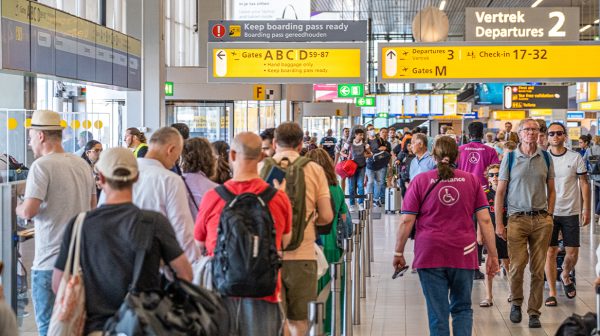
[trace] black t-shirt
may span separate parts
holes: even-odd
[[[138,286],[141,291],[160,287],[160,278],[159,267],[161,258],[167,264],[184,253],[175,238],[175,234],[168,220],[161,214],[140,209],[131,203],[125,203],[116,205],[104,205],[87,213],[82,230],[81,260],[86,296],[86,306],[87,316],[84,334],[102,330],[107,319],[114,315],[123,302],[132,281],[136,247],[141,245],[146,223],[141,222],[142,211],[151,213],[154,218],[154,235],[152,247],[146,252],[145,259]],[[59,256],[55,265],[57,269],[64,270],[68,254],[71,234],[75,219],[74,217],[66,228]]]

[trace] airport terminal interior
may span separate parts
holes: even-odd
[[[0,263],[0,336],[26,335],[360,335],[600,335],[596,314],[600,308],[600,129],[600,0],[0,0]],[[80,211],[111,207],[109,155],[122,155],[116,148],[128,148],[140,178],[130,186],[136,207],[161,213],[171,222],[166,235],[194,274],[183,305],[167,284],[178,283],[174,263],[163,258],[157,292],[174,306],[160,313],[140,304],[136,309],[154,317],[160,327],[139,317],[137,332],[121,329],[125,317],[114,309],[99,317],[90,306],[77,328],[72,316],[80,313],[65,301],[82,307],[99,298],[88,277],[98,273],[82,269],[86,303],[69,301],[74,277],[53,266],[71,240],[62,238],[68,223],[52,219],[49,208],[75,209],[76,195],[49,190],[55,175],[69,174],[71,160],[86,161],[95,201]],[[279,218],[289,218],[283,240],[299,239],[297,250],[309,247],[308,258],[277,246],[282,232],[265,237],[276,251],[273,284],[267,295],[250,286],[248,296],[222,290],[227,268],[217,269],[217,259],[227,258],[223,219],[235,204],[215,212],[219,189],[244,180],[239,170],[255,160],[252,170],[282,195],[287,207],[277,213],[258,198],[279,231]],[[63,172],[41,168],[56,151],[70,153]],[[299,178],[286,156],[310,158]],[[180,329],[158,315],[193,316]],[[258,232],[250,237],[248,254],[259,255]],[[173,130],[182,141],[160,156]],[[145,177],[153,157],[163,176]],[[260,194],[253,185],[236,184],[238,192]],[[291,267],[292,261],[316,265],[317,271]],[[321,202],[324,177],[330,190],[326,206]],[[117,263],[120,270],[133,269],[134,259]],[[62,289],[50,300],[50,280]],[[250,157],[256,141],[261,143],[261,154]],[[264,225],[259,215],[242,222]],[[217,304],[224,317],[203,306]],[[245,308],[231,308],[231,302],[246,302]],[[198,290],[205,300],[191,304]],[[35,213],[23,210],[24,205],[35,204]],[[38,149],[57,140],[53,150]],[[191,257],[190,247],[206,254]],[[141,182],[150,196],[136,191]],[[120,307],[125,297],[111,297]],[[202,177],[191,184],[187,174]],[[74,218],[80,210],[58,217]],[[298,279],[300,270],[313,275]],[[203,165],[210,166],[209,172],[197,171]],[[116,240],[98,235],[99,242]],[[263,316],[274,323],[257,323]],[[450,179],[441,173],[450,166]],[[34,197],[35,188],[47,196]],[[48,281],[42,288],[40,274]]]

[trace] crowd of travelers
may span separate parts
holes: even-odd
[[[76,264],[71,257],[74,241],[79,241],[81,254],[75,253],[85,291],[85,316],[80,335],[102,335],[135,289],[141,291],[159,290],[169,276],[221,293],[231,335],[305,335],[308,329],[308,305],[329,280],[321,270],[320,255],[328,262],[337,262],[343,253],[339,238],[351,220],[351,211],[359,209],[364,193],[372,193],[375,206],[385,207],[387,188],[400,188],[403,199],[393,262],[394,270],[408,268],[405,256],[408,238],[415,239],[412,271],[418,274],[427,305],[430,335],[471,335],[473,320],[471,294],[474,280],[485,279],[486,295],[478,305],[483,308],[494,306],[493,278],[504,270],[510,286],[510,319],[514,324],[522,321],[524,270],[528,263],[532,276],[526,310],[530,328],[540,328],[540,308],[558,306],[556,281],[549,281],[549,294],[544,300],[544,277],[559,280],[569,300],[577,295],[573,274],[580,244],[579,227],[590,222],[590,190],[587,180],[591,162],[600,152],[600,139],[580,138],[580,153],[567,148],[568,133],[562,123],[542,124],[532,118],[520,121],[515,133],[509,121],[501,132],[485,134],[482,122],[470,122],[463,137],[446,125],[434,139],[425,127],[399,130],[369,125],[343,129],[340,139],[329,129],[320,141],[292,121],[258,133],[242,132],[229,143],[191,136],[185,123],[156,129],[148,139],[138,128],[127,128],[124,147],[106,149],[89,134],[79,136],[77,156],[67,149],[58,112],[35,111],[29,131],[30,145],[36,158],[29,170],[24,197],[15,210],[18,217],[35,220],[35,253],[31,275],[33,305],[39,334],[45,336],[56,326],[57,307],[64,309],[65,288],[71,288]],[[559,246],[566,251],[557,274]],[[485,274],[479,270],[485,250]],[[211,279],[203,277],[212,266]],[[343,195],[349,194],[348,207]]]

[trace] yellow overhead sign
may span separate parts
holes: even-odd
[[[341,77],[346,78],[353,77],[360,78],[360,49],[228,49],[213,49],[213,77],[252,77],[256,78],[269,77],[302,77],[306,78],[321,77]]]
[[[526,117],[526,111],[522,110],[513,110],[507,111],[503,110],[493,111],[494,119],[499,120],[512,120],[525,119]]]
[[[600,101],[591,101],[589,102],[585,102],[579,103],[579,110],[586,111],[600,111]]]
[[[476,79],[480,80],[533,79],[587,79],[600,78],[600,44],[558,45],[480,45],[430,46],[406,46],[383,44],[380,50],[380,73],[383,81],[417,81],[421,80],[434,81],[463,80]]]

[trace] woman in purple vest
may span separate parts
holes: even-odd
[[[472,217],[476,215],[489,254],[486,263],[486,273],[492,277],[498,270],[498,258],[496,252],[494,231],[488,209],[489,205],[479,181],[474,175],[454,168],[458,153],[458,147],[453,138],[441,137],[435,143],[433,154],[438,169],[417,175],[411,182],[402,205],[402,215],[397,234],[397,239],[393,262],[393,267],[397,272],[407,266],[404,254],[406,243],[412,228],[416,225],[413,267],[417,270],[427,305],[430,336],[450,335],[449,317],[451,313],[453,334],[459,336],[472,335],[473,314],[471,298],[474,271],[478,268],[477,239]]]

